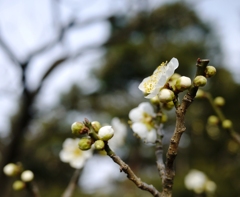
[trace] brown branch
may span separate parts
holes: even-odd
[[[177,155],[179,142],[183,133],[186,129],[185,124],[185,117],[186,111],[193,101],[196,95],[196,93],[198,89],[198,87],[192,86],[190,90],[188,92],[184,97],[181,104],[176,108],[176,124],[174,132],[172,137],[170,143],[166,157],[166,164],[165,179],[162,181],[164,182],[163,187],[162,197],[171,197],[172,195],[172,190],[175,173],[173,164]],[[198,59],[197,62],[196,67],[197,65],[197,71],[196,75],[204,75],[204,73],[205,69],[209,62],[209,60],[204,60]]]
[[[69,183],[68,187],[67,187],[62,195],[62,197],[71,197],[73,194],[74,190],[76,187],[78,180],[78,179],[80,175],[81,170],[80,169],[76,169]]]
[[[107,152],[108,156],[112,158],[112,160],[120,166],[120,170],[122,173],[122,171],[126,173],[127,174],[127,178],[131,180],[137,187],[141,189],[149,192],[155,197],[161,197],[161,193],[152,185],[148,185],[148,184],[142,181],[141,180],[140,178],[136,176],[129,166],[124,162],[121,159],[121,158],[116,155],[110,148],[106,142],[105,147],[105,151]]]
[[[156,148],[155,152],[157,167],[159,174],[162,180],[162,185],[163,183],[164,178],[165,180],[165,165],[163,159],[163,146],[162,142],[163,134],[161,130],[161,126],[159,126],[157,130],[158,137],[155,148]]]
[[[31,196],[36,197],[41,197],[39,190],[36,184],[37,183],[31,182],[30,182],[26,184],[26,189],[27,189]]]
[[[207,98],[207,99],[215,112],[218,117],[220,121],[221,124],[225,119],[226,121],[226,118],[222,111],[214,102],[212,97],[210,93],[206,92],[204,92],[204,97]],[[226,129],[225,129],[229,134],[235,142],[237,142],[240,146],[240,135],[235,131],[233,127],[230,128]]]

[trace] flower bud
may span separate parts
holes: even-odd
[[[32,171],[28,170],[27,170],[23,172],[22,171],[21,177],[22,181],[27,182],[29,182],[33,180],[34,179],[34,175]]]
[[[25,183],[22,181],[18,180],[14,182],[12,187],[14,188],[12,189],[18,191],[24,189],[25,187]]]
[[[191,79],[188,77],[183,76],[179,78],[178,78],[175,85],[176,90],[180,91],[181,92],[191,87]]]
[[[205,72],[205,76],[208,78],[214,76],[216,73],[216,68],[213,66],[207,66]]]
[[[89,150],[91,147],[92,143],[92,139],[90,138],[89,138],[83,137],[85,138],[81,138],[78,144],[79,148],[79,149],[84,150]]]
[[[222,97],[217,97],[214,99],[214,103],[218,106],[224,106],[225,102],[225,99]]]
[[[75,134],[84,134],[88,133],[89,130],[83,123],[79,122],[74,122],[71,127],[72,133]]]
[[[203,98],[204,96],[204,91],[200,89],[199,88],[196,94],[195,98]]]
[[[159,104],[159,100],[158,96],[154,96],[154,97],[150,99],[151,103],[157,105]]]
[[[162,89],[161,91],[160,89],[159,96],[158,94],[160,102],[165,103],[172,101],[173,101],[174,97],[174,93],[170,90],[168,89]]]
[[[201,75],[200,75],[196,77],[195,78],[193,82],[194,86],[198,87],[203,86],[205,86],[207,82],[207,81],[206,77],[205,77]]]
[[[96,150],[102,150],[103,149],[105,145],[104,141],[100,140],[96,140],[98,141],[95,141],[94,145]]]
[[[163,104],[163,108],[167,110],[171,110],[174,106],[174,102],[172,101],[168,102]]]
[[[98,134],[101,140],[102,139],[103,141],[107,141],[113,137],[114,133],[114,131],[111,126],[103,126],[105,127],[101,127]]]
[[[169,80],[172,81],[176,80],[181,77],[181,75],[177,73],[174,73],[170,78]]]
[[[168,118],[166,114],[163,114],[161,118],[161,123],[163,123],[167,122]]]
[[[91,124],[95,131],[98,132],[101,127],[101,125],[98,121],[95,121],[91,122]]]
[[[208,120],[208,124],[211,125],[217,125],[219,122],[219,120],[217,116],[212,115],[210,116],[209,116]]]
[[[10,176],[14,176],[18,175],[21,171],[21,168],[17,165],[13,163],[10,163],[6,165],[3,169],[3,170],[5,174],[5,175]]]
[[[222,122],[222,127],[225,129],[230,129],[232,126],[232,121],[231,121],[227,119]]]

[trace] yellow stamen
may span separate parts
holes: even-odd
[[[152,90],[154,90],[156,85],[158,81],[158,78],[157,78],[159,74],[162,70],[162,67],[167,65],[167,61],[166,63],[162,62],[160,66],[158,66],[154,73],[152,73],[154,74],[150,76],[149,80],[144,83],[143,86],[146,94],[147,92],[148,94],[152,92]]]

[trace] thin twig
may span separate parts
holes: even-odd
[[[120,171],[122,171],[126,173],[127,174],[127,178],[131,180],[137,187],[141,189],[149,192],[155,197],[161,197],[161,193],[152,185],[148,185],[148,184],[142,181],[141,180],[140,178],[136,176],[129,166],[124,162],[121,159],[121,158],[116,155],[110,148],[106,142],[105,147],[105,151],[107,152],[108,156],[112,158],[112,160],[120,166]]]
[[[72,196],[77,184],[80,174],[81,170],[80,169],[76,169],[69,183],[68,187],[67,187],[62,195],[62,197],[70,197]]]
[[[26,189],[27,189],[31,196],[36,197],[41,197],[39,190],[36,184],[37,183],[31,182],[30,182],[26,184]]]
[[[163,159],[163,143],[162,145],[163,134],[161,130],[161,126],[159,126],[157,130],[158,138],[156,142],[156,147],[155,145],[156,150],[155,152],[156,158],[157,168],[160,176],[162,180],[162,184],[165,177],[165,165]]]
[[[164,182],[163,187],[162,197],[171,197],[172,195],[173,180],[174,180],[175,173],[173,165],[178,151],[178,147],[181,137],[183,133],[186,129],[185,124],[185,116],[187,108],[190,106],[194,99],[195,98],[198,87],[194,86],[192,86],[188,92],[184,97],[181,104],[177,106],[176,107],[176,124],[174,132],[172,137],[170,143],[167,153],[166,162],[165,179],[162,181]],[[196,67],[197,65],[197,70],[196,75],[204,75],[204,72],[209,62],[209,60],[204,60],[198,59],[197,62]]]

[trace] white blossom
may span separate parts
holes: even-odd
[[[196,193],[200,193],[207,192],[213,193],[216,189],[216,185],[213,181],[209,180],[207,176],[202,172],[198,170],[192,169],[186,176],[184,182],[187,189],[192,190]]]
[[[18,166],[17,165],[13,163],[10,163],[6,165],[3,169],[4,174],[8,176],[14,176],[18,174],[20,170]]]
[[[29,182],[33,180],[34,179],[34,175],[32,171],[28,170],[27,170],[23,172],[22,171],[21,177],[22,181],[27,182]]]
[[[159,66],[157,68],[152,75],[146,78],[140,83],[139,88],[141,91],[147,94],[149,94],[144,98],[152,98],[158,94],[159,92],[164,86],[168,80],[173,74],[176,68],[178,67],[179,63],[177,59],[176,58],[172,58],[169,63],[163,63]]]
[[[64,141],[63,145],[63,149],[59,152],[60,160],[63,162],[69,163],[71,167],[78,169],[82,168],[84,165],[87,159],[91,157],[92,155],[92,149],[85,151],[80,150],[78,147],[78,143],[80,139],[76,138],[77,139],[68,138]]]
[[[155,126],[154,128],[153,118],[156,117],[156,113],[155,113],[153,108],[151,104],[147,102],[143,102],[136,108],[132,109],[129,114],[129,118],[131,119],[132,123],[132,130],[142,139],[146,142],[153,143],[155,142],[157,138],[156,131]]]

